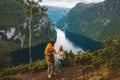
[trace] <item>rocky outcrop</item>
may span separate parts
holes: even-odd
[[[1,0],[0,3],[0,40],[3,40],[8,42],[8,41],[16,44],[16,48],[19,48],[28,47],[29,34],[29,30],[27,26],[25,10],[22,4],[21,4],[15,0],[10,1],[6,0]],[[34,15],[32,21],[31,25],[32,29],[32,46],[33,46],[44,43],[50,40],[51,39],[56,38],[56,32],[49,18],[47,17],[49,16],[43,15]]]

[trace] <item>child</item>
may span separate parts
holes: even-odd
[[[62,44],[61,46],[60,44],[59,49],[57,55],[58,67],[59,72],[62,72],[62,61],[64,60],[65,56],[63,48]]]

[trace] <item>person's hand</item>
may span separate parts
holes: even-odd
[[[58,53],[54,50],[52,51],[56,54]]]
[[[51,54],[52,53],[48,53],[49,57]]]

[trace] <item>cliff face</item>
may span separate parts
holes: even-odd
[[[6,0],[0,0],[0,40],[3,40],[8,42],[8,41],[12,43],[15,43],[16,44],[16,48],[27,47],[28,47],[28,43],[29,35],[28,37],[29,33],[28,28],[26,25],[26,16],[23,5],[18,2],[15,0],[10,0],[12,1]],[[32,25],[32,46],[34,46],[40,44],[41,44],[48,41],[53,38],[56,38],[56,33],[50,20],[46,15],[35,15],[33,16]]]
[[[65,30],[81,35],[88,37],[97,41],[101,41],[105,39],[110,36],[113,36],[120,33],[120,5],[120,1],[118,0],[106,0],[105,2],[94,4],[83,4],[79,3],[71,10],[70,11],[67,15],[67,16],[62,18],[58,23],[58,26],[64,28],[65,28]]]

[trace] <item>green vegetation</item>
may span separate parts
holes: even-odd
[[[3,77],[2,75],[10,75],[18,73],[31,72],[35,72],[39,70],[40,71],[44,68],[46,68],[46,65],[43,63],[41,63],[45,61],[40,62],[40,64],[36,62],[35,63],[33,62],[31,67],[29,70],[30,65],[22,65],[15,67],[11,67],[10,61],[12,60],[10,56],[11,56],[11,51],[14,51],[18,49],[21,49],[21,47],[28,47],[29,33],[29,29],[28,24],[29,20],[27,23],[30,7],[26,4],[27,5],[23,4],[23,1],[25,0],[14,0],[8,1],[10,0],[0,0],[0,66],[0,75]],[[52,38],[56,38],[56,33],[52,25],[45,12],[46,10],[46,8],[41,6],[37,6],[38,8],[35,7],[36,4],[33,4],[33,2],[30,3],[35,6],[32,6],[32,12],[34,15],[31,17],[33,18],[30,23],[32,30],[30,31],[32,34],[32,45],[29,47],[33,46],[37,46],[36,45],[44,43],[48,41]],[[6,36],[8,30],[9,32],[11,28],[15,28],[16,31],[13,35],[11,39],[8,39]],[[23,46],[21,46],[21,43],[23,43]],[[8,79],[9,79],[9,77],[5,78]],[[29,4],[29,0],[27,0]],[[17,39],[13,39],[16,38],[17,36]],[[38,0],[40,1],[42,0]],[[34,14],[35,12],[36,14]],[[40,65],[40,69],[39,67]],[[1,78],[0,80],[2,80]],[[6,38],[3,38],[4,37]]]
[[[12,1],[6,0],[0,0],[0,27],[8,27],[6,26],[11,27],[12,26],[17,27],[25,21],[26,14],[25,14],[24,10],[23,5],[22,5],[15,0],[10,0]]]
[[[26,27],[28,27],[29,31],[28,29],[29,35],[29,52],[30,64],[31,67],[32,63],[32,49],[31,51],[32,43],[32,25],[31,25],[33,18],[34,14],[39,14],[40,12],[39,8],[42,10],[40,11],[44,13],[44,11],[47,11],[43,9],[45,8],[41,9],[39,2],[43,1],[41,0],[38,1],[38,2],[26,0],[26,2],[23,0],[22,1],[24,5],[25,11],[27,16],[26,20],[27,20],[27,24]],[[20,2],[21,2],[21,1],[20,0]],[[28,18],[29,19],[27,19],[27,18]]]
[[[12,77],[4,77],[0,78],[0,80],[21,80],[23,79]]]
[[[0,66],[1,64],[0,69],[1,69],[5,67],[7,67],[8,64],[10,60],[10,56],[9,58],[8,53],[10,50],[10,46],[5,43],[6,42],[0,41]]]
[[[64,67],[75,66],[81,66],[81,74],[85,77],[89,75],[93,75],[93,71],[94,73],[96,70],[96,74],[97,76],[91,78],[91,80],[95,80],[97,79],[99,80],[103,78],[108,79],[113,79],[111,80],[119,79],[120,71],[120,66],[119,68],[120,64],[119,65],[120,57],[120,35],[118,35],[113,38],[109,38],[103,42],[104,47],[101,49],[97,50],[92,53],[90,51],[86,51],[85,53],[80,52],[82,51],[76,52],[79,54],[74,54],[71,50],[70,52],[66,51],[65,52],[66,57],[64,61],[63,60],[63,65]],[[45,60],[40,60],[33,62],[31,68],[28,64],[24,65],[20,65],[15,67],[9,68],[2,68],[0,71],[1,78],[2,77],[9,75],[12,75],[20,73],[22,74],[25,73],[30,72],[34,73],[35,72],[39,72],[44,70],[47,69],[47,64]],[[107,77],[106,75],[107,73]]]
[[[120,1],[118,0],[107,0],[101,3],[93,4],[84,4],[78,3],[75,7],[71,9],[69,13],[59,21],[58,20],[57,26],[61,28],[61,29],[64,28],[68,31],[74,33],[85,36],[94,40],[99,41],[101,42],[109,37],[111,37],[119,33],[120,33],[120,9],[119,11],[120,7]]]
[[[0,40],[0,66],[1,64],[0,69],[4,68],[8,66],[11,59],[9,55],[10,51],[14,50],[15,49],[14,45],[15,47],[15,44],[8,43],[4,41]],[[14,47],[11,47],[12,46]]]
[[[15,28],[16,31],[13,36],[12,39],[11,39],[7,41],[6,42],[10,41],[14,43],[16,43],[17,48],[16,49],[16,50],[21,48],[21,43],[23,43],[22,47],[27,48],[28,48],[29,40],[28,42],[29,38],[29,29],[27,25],[27,20],[29,9],[30,7],[27,5],[23,4],[23,1],[25,0],[10,0],[12,1],[6,0],[0,0],[0,32],[2,37],[6,37],[7,30],[8,32],[11,28]],[[33,19],[31,23],[32,31],[31,30],[32,34],[32,46],[35,46],[39,44],[42,44],[48,41],[52,38],[56,38],[56,33],[49,19],[48,18],[46,13],[45,12],[47,9],[46,8],[42,6],[38,6],[38,7],[37,9],[34,5],[33,10],[32,14],[33,13],[37,13],[33,15]],[[1,38],[5,41],[7,39]],[[46,18],[45,20],[43,19]],[[14,38],[15,36],[15,40]],[[17,36],[17,40],[16,38]]]
[[[21,74],[29,72],[39,72],[44,70],[47,69],[47,64],[45,60],[40,60],[33,62],[31,68],[29,64],[22,65],[22,64],[18,66],[9,68],[4,68],[1,70],[0,71],[0,75],[1,77],[9,75],[13,75],[16,74],[21,73]]]
[[[100,70],[103,68],[107,68],[108,70],[108,78],[112,79],[113,80],[115,79],[113,78],[119,78],[120,72],[120,66],[119,68],[120,64],[119,65],[120,58],[120,35],[118,35],[113,38],[109,38],[103,42],[104,47],[101,49],[97,50],[92,53],[88,51],[84,52],[86,53],[78,52],[79,53],[75,55],[71,54],[71,52],[65,54],[69,55],[69,56],[65,58],[68,59],[64,61],[66,62],[66,61],[72,64],[73,65],[82,65],[82,74],[87,74],[92,72],[97,69]],[[68,58],[70,57],[72,58],[72,62],[71,59]],[[102,73],[102,71],[99,71],[99,73]],[[94,78],[93,80],[95,80]]]

